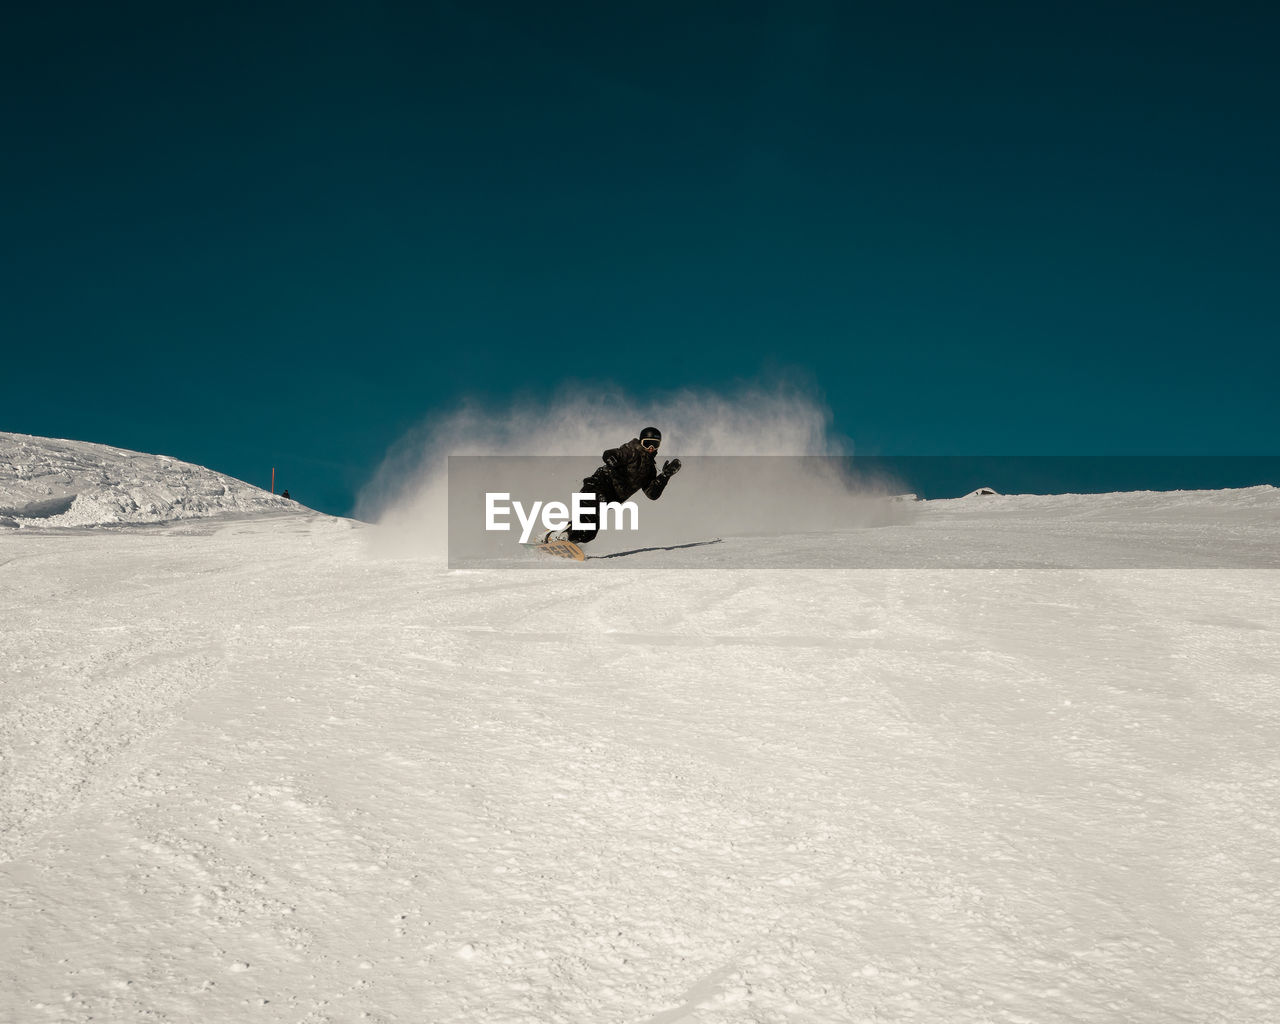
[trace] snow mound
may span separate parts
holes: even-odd
[[[145,454],[99,444],[0,432],[0,527],[70,527],[154,523],[219,515],[296,510],[297,504],[239,480],[167,456]]]

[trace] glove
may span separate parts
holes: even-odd
[[[682,465],[679,458],[675,458],[667,461],[664,463],[662,472],[669,477],[674,475],[681,469]]]
[[[620,471],[621,466],[621,462],[619,458],[616,454],[611,454],[604,457],[604,466],[612,472]]]

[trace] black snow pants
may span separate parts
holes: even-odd
[[[599,503],[618,500],[612,495],[612,489],[605,483],[592,476],[584,480],[580,493],[593,496],[583,500],[583,511],[580,518],[586,528],[580,530],[570,528],[566,539],[580,546],[595,539],[599,530]]]

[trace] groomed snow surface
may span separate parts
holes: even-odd
[[[237,1022],[704,1022],[1270,1022],[1280,1019],[1280,574],[1273,569],[823,569],[835,537],[784,537],[796,569],[758,568],[759,541],[729,538],[712,549],[721,569],[661,569],[666,552],[523,571],[447,571],[436,562],[371,558],[368,527],[316,515],[265,512],[138,527],[0,530],[0,827],[0,1021]],[[1021,537],[1047,500],[1001,497],[958,518],[953,502],[909,525],[922,548],[1003,535],[1000,509],[1020,508]],[[1129,542],[1160,544],[1160,527],[1135,511]],[[1231,531],[1233,538],[1265,547],[1265,523]],[[839,538],[875,550],[875,529]]]

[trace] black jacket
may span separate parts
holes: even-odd
[[[605,500],[621,502],[626,500],[638,490],[643,490],[646,496],[652,500],[659,499],[670,477],[656,469],[655,453],[646,452],[641,446],[637,437],[616,448],[605,451],[602,456],[605,462],[592,476],[584,480],[584,486],[598,494]]]

